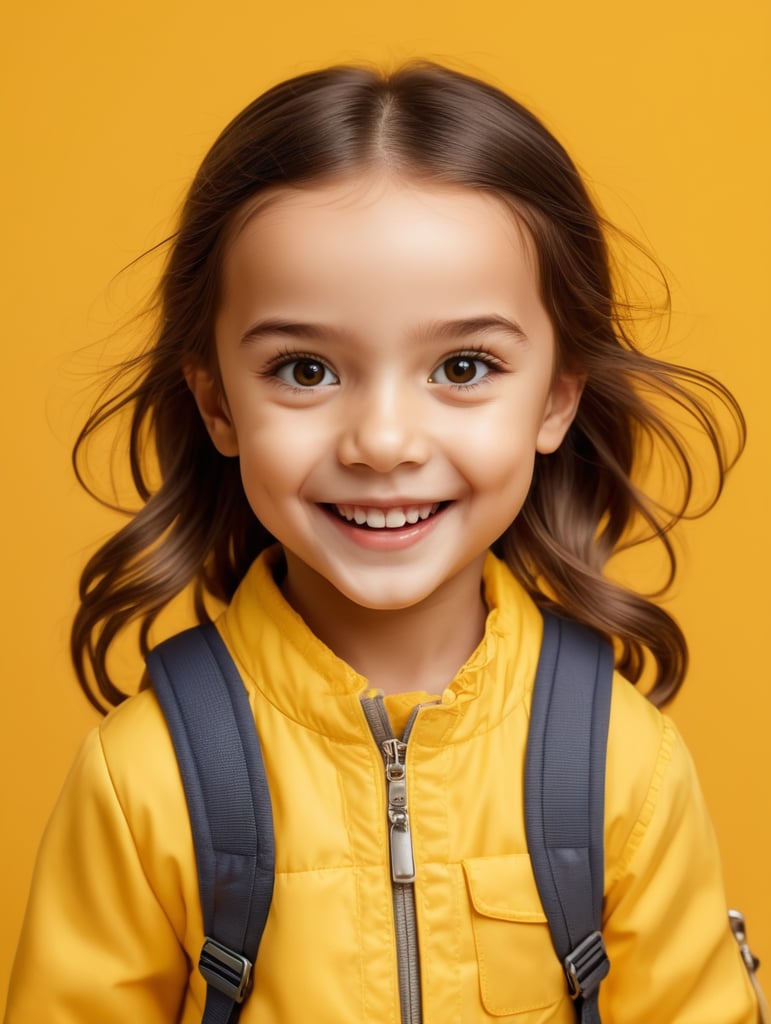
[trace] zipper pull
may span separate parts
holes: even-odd
[[[415,869],[407,802],[406,765],[405,766],[406,744],[398,739],[388,739],[381,744],[385,755],[388,805],[388,817],[390,824],[390,851],[393,882],[406,883],[415,881]]]

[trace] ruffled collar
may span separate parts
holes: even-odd
[[[252,703],[263,697],[289,718],[307,728],[347,742],[371,741],[359,701],[368,681],[317,638],[283,597],[275,579],[283,558],[279,546],[263,552],[250,569],[229,606],[217,623],[240,669]],[[483,570],[483,591],[488,610],[485,633],[480,643],[445,690],[440,704],[421,709],[419,737],[421,744],[434,745],[462,741],[493,727],[529,695],[535,674],[542,633],[542,621],[538,609],[504,563],[488,553]]]

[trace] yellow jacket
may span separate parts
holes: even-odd
[[[276,881],[273,903],[256,966],[255,990],[245,1006],[241,1024],[396,1024],[400,1018],[387,832],[384,767],[359,702],[367,683],[316,639],[281,597],[265,555],[253,567],[218,625],[244,677],[263,744],[276,832]],[[541,615],[504,566],[490,555],[483,580],[489,613],[485,638],[436,705],[420,708],[408,745],[409,804],[416,869],[415,888],[424,1024],[573,1022],[573,1011],[535,889],[524,834],[521,779],[531,691],[541,638]],[[6,1024],[193,1024],[201,1019],[205,986],[196,968],[203,935],[192,840],[174,754],[154,694],[147,689],[115,711],[86,740],[51,819],[41,848],[9,995]],[[615,680],[607,767],[605,917],[604,934],[612,967],[600,996],[604,1024],[751,1024],[756,1004],[728,926],[716,843],[689,757],[672,724],[622,679]]]

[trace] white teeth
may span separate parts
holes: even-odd
[[[407,522],[405,513],[399,509],[392,510],[388,510],[385,516],[385,525],[389,528],[399,528],[404,526]]]
[[[418,506],[398,507],[387,509],[365,507],[345,504],[335,505],[339,514],[348,521],[374,529],[398,529],[408,524],[412,525],[427,518],[438,510],[439,503]]]

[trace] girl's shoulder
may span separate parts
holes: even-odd
[[[709,820],[692,759],[678,730],[671,718],[652,705],[642,693],[617,673],[614,679],[606,764],[606,805],[605,810],[606,866],[612,877],[622,875],[645,842],[648,833],[680,818],[681,822],[692,821],[697,828]]]
[[[124,800],[154,793],[166,798],[173,795],[185,801],[173,746],[164,716],[154,691],[149,687],[138,692],[108,714],[94,732],[98,740],[99,756],[103,760],[118,798]]]
[[[111,712],[86,735],[63,788],[56,810],[63,817],[77,821],[84,805],[99,808],[99,818],[103,823],[111,822],[115,832],[124,832],[142,861],[151,860],[168,843],[172,849],[192,848],[192,839],[184,791],[172,742],[159,704],[153,691],[148,688],[129,698]]]
[[[608,746],[608,767],[612,765],[617,769],[634,764],[642,768],[659,759],[673,724],[670,719],[649,701],[645,695],[619,673],[615,671],[613,681]]]

